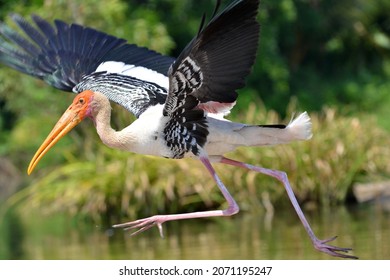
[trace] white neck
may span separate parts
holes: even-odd
[[[128,133],[123,133],[123,130],[119,131],[115,131],[110,125],[111,115],[111,108],[109,100],[102,94],[98,93],[95,93],[93,102],[92,107],[92,113],[96,130],[102,142],[106,145],[112,148],[129,150],[129,149],[136,140],[134,136]]]

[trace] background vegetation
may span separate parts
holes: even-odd
[[[262,0],[259,18],[262,27],[258,58],[231,118],[238,121],[256,123],[288,122],[293,112],[307,110],[313,119],[314,137],[308,142],[269,148],[241,149],[231,156],[240,160],[270,168],[284,170],[289,174],[293,186],[300,201],[324,205],[344,203],[354,182],[378,180],[389,177],[390,111],[390,2],[385,0],[366,1],[362,0]],[[41,207],[43,210],[76,213],[92,219],[114,222],[125,215],[133,218],[160,213],[198,210],[223,206],[224,201],[211,178],[203,175],[205,170],[199,163],[190,160],[172,161],[124,153],[109,149],[101,144],[90,122],[86,121],[56,146],[42,161],[31,177],[24,175],[29,161],[40,144],[74,96],[54,90],[42,82],[18,73],[0,65],[0,170],[0,193],[3,199],[13,193],[16,185],[19,191],[4,204],[9,205],[20,202],[25,210]],[[32,0],[16,2],[0,1],[0,18],[10,24],[8,13],[15,12],[26,16],[35,13],[50,21],[57,18],[90,26],[169,55],[176,57],[197,31],[202,12],[212,13],[215,1],[145,0],[123,1],[119,0],[55,1]],[[283,187],[273,179],[229,167],[217,166],[217,170],[243,209],[255,209],[269,201],[276,204],[288,203]],[[132,121],[132,117],[118,106],[114,106],[113,126],[120,130]]]

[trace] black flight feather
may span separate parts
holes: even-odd
[[[36,15],[32,16],[33,25],[20,16],[13,13],[11,18],[24,34],[23,36],[3,23],[0,23],[0,62],[22,72],[36,77],[61,90],[70,91],[81,81],[83,77],[94,72],[101,63],[107,61],[119,61],[137,66],[142,66],[167,76],[168,67],[173,63],[174,59],[142,47],[126,43],[126,41],[93,29],[75,24],[68,24],[59,20],[54,20],[54,26]]]
[[[197,97],[201,103],[212,101],[224,103],[230,103],[235,101],[237,97],[236,90],[244,86],[246,77],[249,73],[255,60],[259,37],[259,25],[256,19],[259,4],[259,0],[237,0],[211,19],[207,26],[203,28],[203,20],[201,26],[202,30],[198,34],[186,47],[172,66],[169,73],[173,83],[177,81],[176,75],[180,75],[183,64],[190,61],[202,76],[200,82],[200,86],[190,89],[193,95]],[[192,83],[185,85],[188,87],[192,87]]]

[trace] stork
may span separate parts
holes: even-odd
[[[29,175],[41,159],[54,144],[85,118],[91,118],[103,143],[109,147],[126,151],[174,159],[193,158],[201,161],[214,180],[227,202],[228,209],[168,215],[157,215],[130,222],[114,225],[115,228],[131,229],[135,235],[157,225],[162,237],[162,224],[169,221],[187,219],[235,215],[240,208],[214,169],[212,163],[220,163],[243,168],[274,177],[282,183],[295,210],[316,249],[333,256],[345,258],[357,258],[348,254],[351,249],[328,245],[335,237],[323,240],[316,237],[298,203],[285,172],[259,167],[227,158],[223,155],[241,146],[260,146],[282,144],[311,138],[311,123],[307,112],[303,113],[286,125],[251,125],[228,121],[224,116],[233,108],[238,95],[236,90],[242,88],[255,60],[259,37],[259,25],[256,19],[258,12],[259,0],[235,0],[218,14],[219,0],[209,22],[205,25],[205,16],[203,16],[198,33],[176,59],[137,46],[93,29],[56,20],[54,26],[37,16],[32,16],[33,25],[19,15],[11,15],[12,19],[25,34],[21,34],[1,22],[0,29],[0,62],[15,69],[43,80],[58,89],[77,93],[72,103],[62,116],[34,156],[28,168]],[[117,131],[110,127],[111,110],[110,101],[117,103],[135,115],[137,119],[124,129]]]

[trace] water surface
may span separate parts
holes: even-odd
[[[0,243],[0,259],[7,259],[179,259],[335,259],[313,249],[312,245],[293,209],[276,209],[273,218],[263,214],[242,213],[230,218],[215,218],[208,220],[185,220],[164,224],[165,238],[160,238],[157,227],[137,236],[131,237],[121,229],[102,228],[101,225],[92,225],[62,216],[47,216],[36,214],[22,218],[16,214],[11,214],[2,222]],[[359,205],[348,208],[342,207],[324,211],[315,210],[306,214],[318,238],[328,238],[335,235],[339,236],[332,244],[339,246],[355,248],[353,253],[363,259],[390,259],[390,210],[387,204],[377,202]]]

